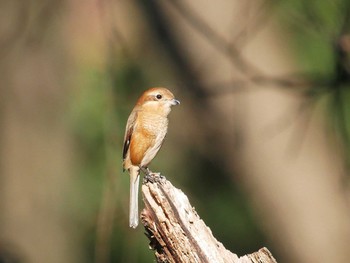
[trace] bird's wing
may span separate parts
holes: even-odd
[[[123,155],[123,160],[125,160],[127,153],[129,149],[131,138],[133,133],[136,120],[137,116],[137,111],[132,111],[132,112],[129,117],[127,123],[124,138]]]

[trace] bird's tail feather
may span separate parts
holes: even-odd
[[[129,214],[129,226],[135,229],[138,225],[139,218],[138,211],[138,202],[139,182],[140,177],[139,170],[140,169],[132,169],[131,167],[130,176],[130,195]]]

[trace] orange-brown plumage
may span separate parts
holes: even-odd
[[[134,133],[133,139],[131,140],[130,149],[130,155],[131,163],[134,165],[140,165],[144,157],[147,150],[148,149],[154,145],[155,141],[155,135],[142,128],[140,128],[139,132]]]
[[[157,87],[145,91],[138,100],[128,119],[124,138],[123,159],[123,168],[129,172],[130,176],[130,226],[135,228],[138,223],[138,206],[137,208],[139,178],[140,168],[146,168],[153,159],[159,150],[167,133],[168,121],[167,117],[171,110],[171,106],[179,104],[179,101],[175,99],[173,94],[168,89]]]

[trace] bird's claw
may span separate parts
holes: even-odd
[[[146,183],[150,182],[151,183],[156,183],[158,180],[158,178],[149,174],[146,174],[143,179],[143,182]]]
[[[144,179],[143,178],[144,183],[151,182],[151,183],[155,183],[166,179],[165,176],[161,175],[161,173],[158,173],[150,171],[148,168],[142,168],[142,170],[145,174]]]

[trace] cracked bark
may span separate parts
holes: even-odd
[[[150,248],[154,251],[157,262],[213,262],[252,263],[277,263],[269,250],[265,247],[256,252],[240,257],[225,248],[222,243],[216,240],[209,227],[206,226],[189,202],[187,196],[180,190],[176,188],[164,177],[154,182],[145,182],[142,186],[143,199],[145,206],[141,214],[141,220],[146,230],[146,234],[150,241]]]

